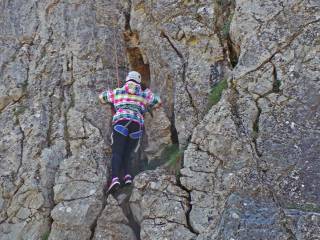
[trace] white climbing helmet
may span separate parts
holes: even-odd
[[[135,71],[130,71],[127,76],[126,78],[126,82],[130,80],[134,80],[136,82],[140,84],[141,82],[141,76],[139,72]]]

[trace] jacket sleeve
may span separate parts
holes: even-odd
[[[112,103],[113,105],[114,101],[114,90],[107,90],[103,92],[99,95],[99,98],[100,102],[105,104],[106,103]]]
[[[161,106],[161,101],[160,97],[153,93],[150,89],[146,89],[145,91],[146,95],[146,99],[149,107],[153,108],[157,108]]]

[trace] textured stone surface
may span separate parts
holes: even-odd
[[[191,202],[190,223],[199,234],[198,239],[311,239],[320,236],[316,217],[319,210],[319,175],[313,171],[319,168],[319,123],[318,119],[319,111],[316,102],[319,102],[318,64],[319,42],[319,3],[309,2],[302,7],[298,1],[282,3],[275,1],[260,2],[236,1],[235,13],[231,25],[231,40],[241,49],[238,63],[233,71],[233,76],[229,83],[229,89],[219,103],[211,109],[194,131],[190,144],[185,152],[184,167],[181,171],[181,182],[191,193]],[[304,229],[307,233],[301,233],[301,225],[288,223],[292,219],[309,220],[301,224],[310,226]],[[288,214],[286,209],[297,209],[299,216],[295,218]],[[250,205],[250,209],[244,206],[244,202]],[[258,225],[263,223],[264,227]]]
[[[3,0],[0,6],[0,240],[18,239],[39,240],[49,235],[49,239],[163,239],[224,239],[228,240],[269,239],[319,239],[320,185],[319,167],[320,138],[319,113],[320,39],[320,3],[316,0],[302,1],[298,0],[276,1],[240,0],[160,1],[128,0],[116,1]],[[162,170],[148,171],[136,177],[129,210],[128,195],[115,199],[102,193],[108,175],[111,151],[109,141],[111,113],[109,107],[100,107],[97,98],[98,92],[104,88],[116,86],[115,49],[119,57],[119,74],[122,80],[129,65],[142,73],[144,84],[161,95],[164,107],[151,118],[148,114],[146,120],[146,152],[137,154],[151,160],[158,157],[167,144],[178,143],[184,151],[183,164],[178,179]],[[228,79],[228,88],[214,107],[207,106],[210,92],[217,82]],[[140,236],[136,232],[135,224],[140,225]]]
[[[145,119],[146,121],[145,127],[146,131],[147,141],[148,146],[144,149],[145,154],[146,153],[149,162],[155,159],[156,158],[160,157],[161,153],[164,148],[172,143],[171,123],[170,122],[165,113],[163,109],[162,108],[158,110],[155,110],[153,116],[152,116],[148,114]]]
[[[212,233],[200,235],[199,239],[271,239],[292,239],[291,233],[286,229],[282,220],[282,212],[271,199],[271,202],[269,196],[240,196],[235,194],[231,194],[228,199],[225,208],[225,210],[221,217],[221,224],[224,228],[220,228],[213,236]]]
[[[174,124],[178,132],[179,142],[182,146],[186,146],[191,135],[193,129],[201,119],[207,110],[207,97],[211,86],[217,81],[223,78],[228,69],[224,53],[219,39],[217,35],[214,31],[215,25],[214,4],[210,1],[160,1],[152,2],[151,1],[132,1],[130,15],[130,33],[138,35],[140,41],[135,45],[140,48],[143,54],[145,63],[149,63],[152,80],[151,85],[157,89],[161,95],[169,117]],[[217,75],[213,74],[211,69],[216,69]]]
[[[129,240],[136,240],[135,234],[129,225],[129,221],[123,212],[116,199],[109,195],[106,206],[98,220],[96,229],[95,234],[93,238],[95,240],[114,240],[118,239]]]
[[[134,188],[130,200],[130,207],[133,215],[141,227],[140,235],[141,239],[195,239],[195,235],[188,229],[187,214],[189,210],[188,193],[177,185],[175,176],[166,174],[165,170],[158,169],[154,171],[147,171],[136,176],[134,180]]]
[[[1,51],[0,63],[1,67],[0,96],[0,127],[1,147],[0,156],[1,172],[0,216],[1,228],[0,239],[40,239],[50,232],[50,222],[54,221],[49,239],[79,239],[80,235],[86,240],[91,236],[91,225],[97,216],[102,205],[102,188],[107,176],[107,168],[106,163],[108,151],[108,126],[111,113],[99,106],[96,96],[99,87],[115,86],[112,50],[113,31],[120,29],[109,23],[120,17],[116,4],[106,6],[103,1],[88,2],[82,1],[65,2],[61,1],[2,1],[0,5],[1,11],[0,45]],[[118,24],[123,25],[125,21],[119,20]],[[79,228],[83,234],[79,234]],[[119,33],[116,38],[120,38]]]

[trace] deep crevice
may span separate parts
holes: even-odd
[[[136,47],[127,47],[127,53],[130,69],[138,72],[141,74],[142,81],[141,83],[142,89],[148,88],[150,85],[150,71],[149,64],[144,62],[142,54],[140,48]]]
[[[65,109],[63,113],[64,125],[64,139],[66,146],[66,156],[67,158],[73,155],[72,154],[70,143],[70,139],[68,127],[68,113],[71,108],[75,106],[74,100],[75,102],[74,98],[73,85],[75,81],[73,74],[73,56],[71,52],[70,63],[70,70],[71,76],[70,83],[66,84],[62,86],[62,100],[64,103]],[[66,99],[68,98],[64,96],[70,96],[70,98]]]
[[[229,33],[227,39],[228,55],[229,61],[233,69],[238,63],[239,58],[240,54],[240,47],[238,45],[234,44],[230,37]]]
[[[273,77],[272,92],[277,93],[281,92],[280,91],[281,82],[278,78],[277,70],[276,67],[272,61],[270,60],[271,65],[272,63],[273,71]]]
[[[21,139],[20,140],[20,156],[21,154],[20,158],[19,165],[15,173],[15,177],[17,180],[19,173],[19,172],[22,166],[23,161],[24,149],[24,142],[26,137],[24,132],[21,126],[20,121],[18,117],[16,117],[16,120],[19,127],[20,132],[22,135]]]
[[[176,128],[175,125],[175,115],[173,111],[172,118],[170,120],[171,124],[170,128],[171,134],[171,138],[172,144],[177,144],[179,145],[178,133]]]
[[[257,140],[259,133],[259,123],[260,117],[262,110],[259,106],[258,104],[258,100],[256,100],[256,106],[258,110],[258,111],[257,115],[253,124],[253,137],[252,137],[255,148],[256,154],[257,152],[258,157],[262,157],[262,154],[259,152],[257,144]]]
[[[177,186],[181,187],[180,188],[188,193],[188,197],[187,201],[189,205],[188,206],[188,210],[186,212],[186,216],[187,226],[190,231],[191,232],[197,235],[199,234],[198,232],[194,230],[191,224],[190,219],[190,214],[192,210],[191,197],[191,192],[184,186],[182,184],[180,180],[180,176],[177,176]]]
[[[181,60],[182,66],[182,75],[181,79],[186,93],[187,93],[189,100],[189,102],[191,106],[194,110],[198,120],[200,120],[199,117],[199,111],[193,100],[193,97],[188,88],[188,85],[186,81],[186,73],[188,65],[188,60],[186,60],[182,53],[181,53],[173,43],[168,35],[163,31],[161,31],[160,36],[166,39],[170,45],[174,50],[178,56]]]
[[[126,53],[130,70],[138,71],[141,75],[142,79],[142,84],[141,84],[143,89],[149,87],[150,85],[150,69],[148,61],[144,56],[142,51],[140,47],[140,41],[138,32],[134,31],[133,32],[130,25],[130,21],[131,15],[130,16],[131,6],[131,1],[128,1],[129,7],[129,9],[123,13],[125,18],[125,28],[123,34],[123,38],[125,42],[126,48]]]
[[[129,188],[123,190],[118,194],[126,194],[125,200],[124,198],[123,201],[119,203],[119,205],[127,218],[129,222],[129,226],[134,232],[137,240],[140,240],[140,226],[136,221],[130,207],[130,202],[129,202],[131,194],[133,189],[131,185]]]
[[[108,194],[104,191],[103,190],[102,203],[102,207],[99,213],[96,217],[94,221],[90,227],[91,233],[91,235],[89,239],[92,240],[95,234],[95,231],[97,227],[97,223],[103,212],[107,204],[107,198]]]
[[[231,39],[230,34],[230,27],[234,12],[235,12],[235,4],[236,6],[235,0],[227,0],[223,1],[219,0],[215,0],[214,4],[215,18],[214,27],[214,31],[217,35],[220,41],[220,45],[223,47],[224,59],[228,60],[228,61],[233,69],[237,64],[240,53],[240,47],[234,43]]]

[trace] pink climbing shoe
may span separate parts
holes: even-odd
[[[108,192],[114,191],[118,189],[120,185],[120,182],[118,177],[114,177],[111,182],[109,187],[107,191]]]
[[[132,176],[130,174],[126,174],[128,175],[125,175],[124,179],[124,183],[127,185],[131,184],[132,182]]]

